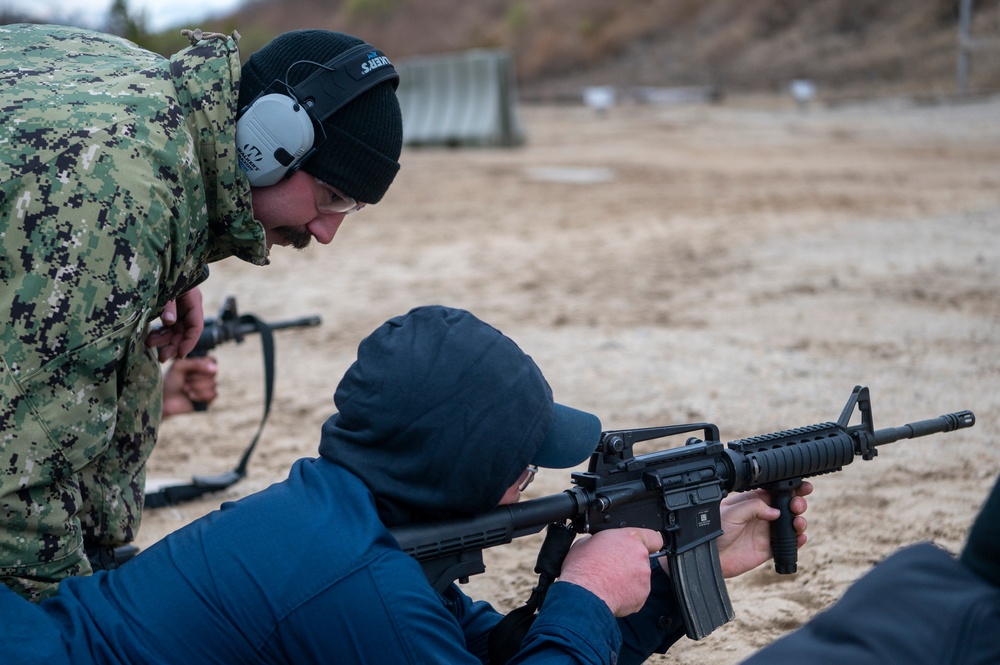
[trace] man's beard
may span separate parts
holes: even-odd
[[[310,243],[312,239],[312,235],[308,231],[294,227],[282,226],[274,230],[293,247],[300,250],[306,248]]]

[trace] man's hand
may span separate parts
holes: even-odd
[[[161,315],[162,328],[148,335],[146,343],[149,348],[158,348],[158,356],[160,363],[175,358],[183,358],[194,349],[204,328],[204,314],[200,289],[194,288],[181,295],[177,300],[167,303]]]
[[[216,383],[217,365],[214,358],[202,357],[175,360],[164,375],[163,386],[162,417],[166,418],[174,415],[193,412],[195,402],[209,403],[217,397]]]
[[[661,535],[654,530],[635,528],[608,529],[580,539],[572,546],[563,563],[560,580],[573,583],[590,591],[603,600],[616,617],[623,617],[638,611],[644,604],[650,592],[650,576],[649,555],[660,550],[664,544]]]
[[[724,532],[717,541],[722,572],[725,578],[734,577],[753,569],[772,558],[770,543],[770,523],[779,517],[779,510],[770,505],[770,494],[762,489],[749,492],[729,494],[721,504],[721,521]],[[803,547],[807,538],[805,532],[807,525],[806,519],[801,515],[807,510],[806,496],[814,490],[812,484],[806,481],[796,491],[791,503],[791,510],[794,515],[793,524],[798,537],[798,547]]]

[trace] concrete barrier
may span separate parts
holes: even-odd
[[[513,60],[508,51],[483,49],[454,54],[413,57],[399,60],[394,63],[400,75],[400,83],[397,93],[402,110],[404,143],[408,145],[483,146],[514,146],[524,143],[524,134],[517,117],[517,99]]]

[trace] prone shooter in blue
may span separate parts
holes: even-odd
[[[816,464],[779,465],[814,447],[809,441],[836,440],[853,451],[867,429],[833,427],[771,442],[769,450],[742,451],[722,446],[710,426],[703,441],[646,456],[632,456],[631,447],[643,430],[603,432],[597,416],[555,403],[550,388],[535,363],[509,337],[463,310],[429,305],[389,320],[360,343],[357,356],[333,395],[338,411],[323,424],[318,457],[297,460],[286,480],[232,503],[170,534],[117,569],[64,580],[57,594],[36,605],[0,587],[0,654],[4,663],[304,663],[334,660],[339,663],[639,663],[691,632],[691,618],[719,620],[716,612],[691,611],[687,585],[694,570],[719,572],[713,583],[757,567],[769,558],[769,524],[780,517],[765,491],[739,491],[817,472]],[[499,515],[544,524],[563,521],[590,535],[573,543],[554,565],[555,577],[531,612],[502,615],[487,603],[471,599],[449,578],[443,586],[428,578],[413,547],[421,527],[436,531]],[[516,503],[537,468],[571,468],[591,458],[590,471],[573,475],[577,486],[558,496]],[[807,482],[784,488],[796,547],[805,543]],[[693,482],[683,494],[694,507],[695,525],[706,515],[705,539],[691,539],[680,488]],[[487,543],[460,543],[459,550],[474,557]],[[971,414],[956,421],[958,427],[971,425]],[[930,433],[917,425],[902,434]],[[698,591],[706,599],[719,590]]]

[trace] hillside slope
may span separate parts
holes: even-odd
[[[395,58],[481,48],[508,48],[515,56],[518,81],[523,99],[577,98],[584,85],[647,86],[711,86],[723,94],[776,92],[798,77],[813,79],[825,99],[902,94],[924,96],[950,95],[958,90],[959,0],[704,0],[479,0],[245,0],[235,12],[194,26],[225,32],[237,30],[243,35],[243,52],[249,54],[283,31],[319,27],[363,36]],[[1000,0],[972,0],[972,39],[985,44],[973,53],[967,88],[975,94],[1000,91]],[[144,33],[141,15],[115,19],[128,38],[167,56],[183,45],[176,30],[193,25],[186,23],[157,34]],[[0,8],[0,24],[29,19]]]
[[[334,29],[361,35],[397,57],[483,47],[509,47],[515,54],[521,92],[534,96],[558,95],[585,85],[652,86],[711,85],[730,92],[775,91],[796,77],[814,78],[826,92],[836,94],[948,93],[956,89],[959,0],[747,0],[738,4],[725,0],[478,0],[474,3],[457,3],[452,0],[345,0],[337,3],[320,0],[253,0],[215,27],[236,27],[247,39],[248,52],[277,32],[306,26]],[[980,0],[974,3],[972,35],[996,39],[997,46],[976,53],[970,75],[970,89],[984,91],[1000,90],[1000,0]]]

